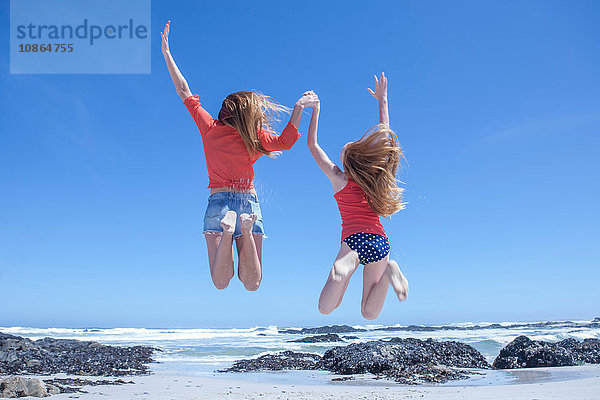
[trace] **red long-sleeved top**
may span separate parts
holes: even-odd
[[[253,165],[263,153],[250,154],[237,130],[214,119],[200,104],[198,95],[193,95],[185,98],[184,103],[192,116],[201,134],[209,179],[209,188],[230,187],[240,190],[252,189],[254,174]],[[297,127],[290,122],[279,136],[264,132],[261,133],[260,140],[264,148],[269,152],[288,150],[293,146],[300,136]]]
[[[334,198],[336,199],[342,220],[342,241],[352,234],[362,232],[387,236],[380,221],[379,215],[374,212],[367,201],[365,193],[361,187],[355,182],[348,177],[348,181],[344,188],[334,194]]]

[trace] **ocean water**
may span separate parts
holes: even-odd
[[[535,322],[465,323],[433,327],[417,327],[407,328],[400,325],[387,327],[378,325],[353,326],[367,331],[340,334],[340,336],[354,336],[358,339],[346,339],[344,343],[293,343],[288,341],[306,336],[289,333],[280,333],[278,326],[256,327],[244,329],[174,329],[118,328],[105,329],[97,328],[80,329],[60,328],[0,327],[0,332],[26,337],[34,340],[47,337],[96,341],[103,344],[128,346],[135,345],[153,346],[162,350],[156,353],[155,360],[160,363],[150,367],[154,370],[167,370],[183,373],[206,374],[214,375],[214,371],[230,367],[235,360],[246,358],[253,358],[264,354],[288,350],[322,354],[331,347],[372,340],[410,337],[422,339],[432,338],[440,341],[452,340],[470,344],[483,354],[491,364],[503,347],[519,335],[525,335],[532,339],[554,342],[569,338],[581,340],[587,338],[600,338],[600,324],[589,321],[553,321],[544,323]],[[253,379],[260,378],[263,374],[252,374]]]

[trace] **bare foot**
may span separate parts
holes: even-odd
[[[409,288],[408,280],[404,276],[401,271],[398,265],[394,260],[390,260],[387,266],[387,272],[390,282],[400,301],[404,301],[407,297]]]
[[[233,235],[235,230],[236,223],[236,219],[237,215],[235,211],[227,211],[225,216],[221,221],[220,223],[224,233],[231,235]]]
[[[252,228],[254,223],[257,219],[257,215],[253,213],[249,215],[250,214],[242,213],[244,214],[240,214],[241,228],[242,235],[243,234],[249,234],[252,232]]]

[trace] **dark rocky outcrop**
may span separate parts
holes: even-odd
[[[302,338],[288,341],[289,342],[311,343],[328,342],[343,342],[344,340],[338,335],[334,333],[333,334],[329,334],[312,336]]]
[[[293,329],[287,329],[279,330],[279,333],[294,334],[320,334],[339,333],[362,332],[366,332],[365,329],[356,328],[346,325],[332,325],[330,326],[324,326],[311,328]]]
[[[455,368],[491,368],[482,355],[471,346],[456,342],[439,342],[432,339],[427,340],[395,338],[387,341],[381,340],[336,347],[327,351],[322,358],[318,354],[286,352],[262,356],[256,359],[236,361],[232,367],[220,372],[241,372],[263,370],[301,369],[316,370],[325,370],[344,375],[371,373],[379,377],[389,378],[402,383],[411,384],[429,382],[443,382],[467,377],[466,372]]]
[[[324,353],[323,362],[326,369],[342,374],[359,374],[367,372],[377,374],[390,372],[417,365],[434,365],[450,367],[475,368],[489,368],[489,365],[478,351],[467,344],[451,341],[439,342],[432,339],[423,340],[411,338],[406,339],[394,338],[387,341],[380,340],[354,344],[342,347],[336,347]]]
[[[391,370],[382,372],[379,376],[384,378],[391,379],[399,383],[413,385],[427,383],[444,383],[453,380],[467,379],[470,373],[469,371],[437,365],[423,364],[417,364],[404,367],[400,369]]]
[[[505,325],[495,323],[493,324],[464,326],[448,325],[433,326],[421,325],[397,326],[384,327],[374,328],[375,331],[412,331],[419,332],[442,331],[466,331],[477,330],[500,329],[540,328],[594,328],[600,326],[600,318],[597,318],[590,322],[555,321],[523,323],[517,323]]]
[[[534,341],[525,336],[519,336],[501,350],[499,356],[494,360],[493,367],[499,369],[507,369],[537,367],[568,366],[577,365],[570,352],[561,347],[556,344],[540,341]]]
[[[569,351],[577,363],[581,363],[600,364],[600,339],[586,339],[581,342],[573,338],[569,338],[558,342],[557,345]]]
[[[64,373],[78,375],[110,376],[137,375],[147,373],[148,368],[145,364],[153,362],[152,354],[159,349],[141,346],[125,347],[107,346],[96,342],[47,338],[34,341],[25,338],[0,333],[0,374],[47,374]]]
[[[134,384],[134,381],[123,381],[122,379],[110,380],[103,379],[95,380],[76,378],[56,378],[52,379],[44,379],[43,381],[47,387],[55,387],[58,393],[89,393],[86,391],[80,388],[84,386],[98,386],[113,385]]]
[[[393,326],[374,328],[373,331],[387,331],[391,332],[395,331],[418,332],[447,331],[467,331],[478,330],[501,329],[541,328],[595,328],[600,327],[600,317],[588,322],[558,321],[528,322],[507,324],[501,324],[495,323],[491,324],[462,326],[458,325],[443,325],[433,326],[421,325]],[[318,334],[337,333],[364,332],[368,330],[356,328],[346,325],[334,325],[330,326],[324,326],[313,328],[282,329],[278,333],[295,334]]]
[[[271,371],[286,370],[312,370],[323,369],[322,364],[322,359],[320,355],[309,353],[301,353],[289,351],[285,351],[280,353],[264,355],[254,359],[236,361],[233,366],[227,369],[218,372],[247,372],[265,370]]]
[[[401,326],[379,327],[372,330],[379,331],[415,331],[428,332],[433,331],[444,330],[444,327],[438,326],[411,325],[407,326]]]
[[[525,336],[519,336],[501,350],[497,358],[494,360],[493,367],[499,369],[531,368],[538,367],[571,366],[584,363],[600,363],[600,340],[596,339],[587,339],[582,342],[572,339],[567,339],[556,343],[552,343],[541,341],[534,341]]]

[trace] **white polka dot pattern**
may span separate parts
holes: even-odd
[[[344,241],[350,248],[358,253],[360,262],[362,264],[367,264],[379,261],[387,256],[390,250],[389,242],[387,237],[380,235],[360,232],[351,235],[344,239]]]

